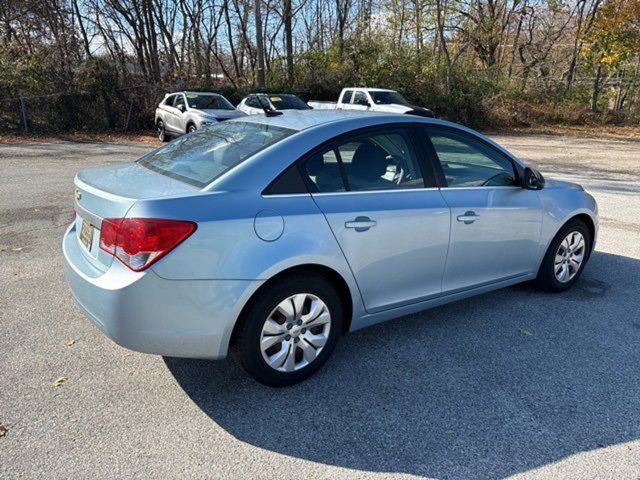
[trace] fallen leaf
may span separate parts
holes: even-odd
[[[6,435],[7,429],[4,425],[0,423],[0,437],[2,437]]]
[[[76,342],[76,340],[72,339],[67,339],[66,343],[69,347],[73,346]]]
[[[529,331],[521,327],[518,327],[517,331],[524,335],[528,336],[532,336],[533,334]]]
[[[53,386],[56,387],[60,386],[60,385],[66,381],[66,377],[65,376],[61,376],[53,382]]]
[[[24,247],[15,247],[17,248],[12,248],[12,251],[17,252],[21,251],[21,249],[22,251]]]

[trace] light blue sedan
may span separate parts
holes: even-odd
[[[291,385],[308,377],[326,362],[341,335],[382,321],[532,279],[544,290],[560,292],[576,283],[593,249],[598,229],[597,202],[578,185],[550,180],[489,139],[463,126],[427,118],[390,114],[337,111],[289,112],[279,115],[256,115],[221,123],[183,137],[128,164],[111,165],[80,171],[75,178],[76,218],[64,236],[63,247],[69,288],[92,322],[118,344],[134,350],[170,356],[221,359],[233,348],[246,371],[261,383],[274,386]]]

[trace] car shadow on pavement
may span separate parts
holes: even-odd
[[[577,453],[640,439],[640,259],[596,252],[576,287],[562,294],[544,294],[527,285],[516,286],[375,326],[344,337],[326,366],[310,380],[286,389],[266,388],[249,379],[233,361],[215,362],[165,358],[166,365],[189,397],[217,424],[239,440],[260,448],[324,464],[365,471],[398,472],[442,478],[497,478],[536,468]]]

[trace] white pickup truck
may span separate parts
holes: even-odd
[[[411,105],[402,95],[393,90],[374,88],[359,88],[355,87],[342,89],[338,102],[309,101],[308,105],[315,109],[337,109],[405,113],[430,117],[435,116],[431,110],[421,107]]]

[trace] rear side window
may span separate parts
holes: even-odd
[[[346,90],[343,94],[341,99],[340,102],[343,103],[350,103],[352,95],[353,95],[353,90]]]
[[[200,188],[204,187],[218,177],[261,150],[293,134],[294,130],[257,123],[228,121],[219,123],[190,135],[178,138],[167,145],[151,152],[138,160],[139,165]]]
[[[303,164],[303,171],[313,192],[323,193],[350,191],[384,190],[424,188],[425,184],[420,166],[410,139],[405,131],[400,129],[391,129],[355,136],[338,142],[335,147],[309,157]]]
[[[174,95],[170,95],[165,99],[164,104],[167,106],[173,106],[174,101],[176,96]]]
[[[380,190],[418,188],[423,188],[425,185],[419,165],[409,139],[403,131],[398,130],[358,137],[351,141],[341,144],[338,148],[339,155],[348,181],[349,189],[353,191],[368,190]]]
[[[304,162],[303,169],[315,191],[321,193],[342,192],[346,190],[343,180],[342,174],[339,163],[335,150],[331,149],[326,151],[313,155]]]

